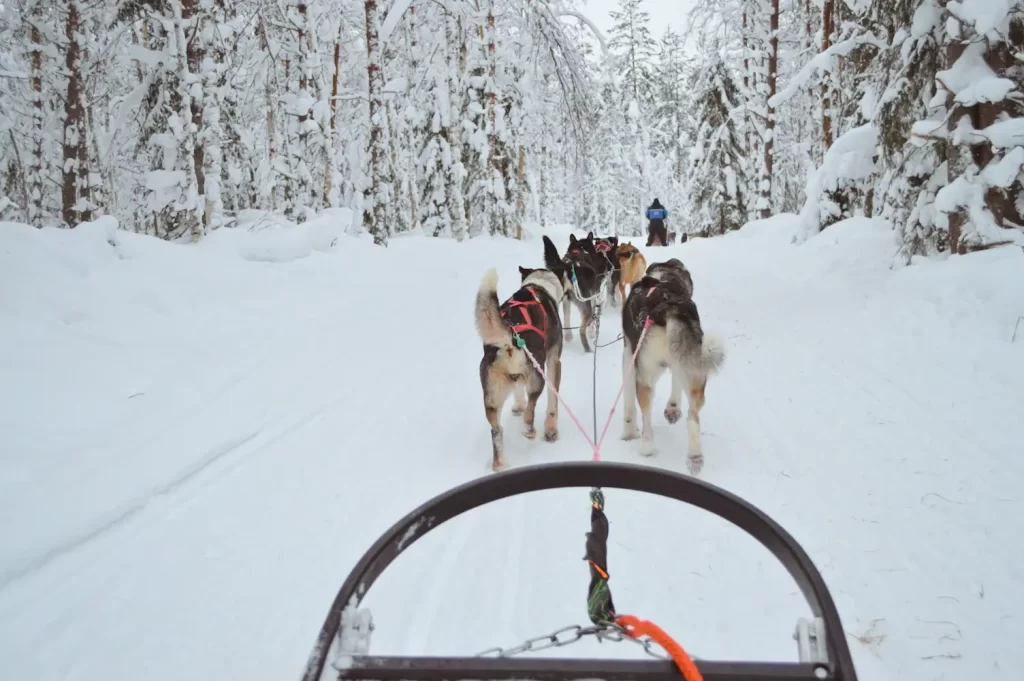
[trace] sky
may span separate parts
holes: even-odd
[[[643,0],[642,7],[651,17],[650,28],[654,38],[659,39],[663,33],[666,25],[670,25],[678,32],[684,32],[686,25],[686,13],[692,5],[692,0]],[[581,0],[583,13],[596,23],[601,30],[607,32],[613,25],[609,13],[617,7],[619,0]]]
[[[671,26],[675,31],[685,35],[687,23],[687,13],[693,5],[693,0],[642,0],[642,7],[650,16],[650,30],[655,40],[659,40],[663,34],[666,26]],[[610,14],[619,4],[619,0],[580,0],[582,13],[592,21],[607,35],[613,24]],[[686,50],[694,51],[693,41],[687,40]]]

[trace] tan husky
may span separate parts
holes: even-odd
[[[641,252],[629,242],[625,242],[617,247],[616,252],[620,274],[618,278],[618,286],[620,299],[624,305],[627,297],[626,284],[631,287],[644,277],[647,266],[646,260]]]

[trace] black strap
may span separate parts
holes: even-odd
[[[607,567],[607,540],[609,532],[609,523],[604,513],[604,496],[601,489],[594,487],[590,491],[591,507],[591,529],[586,535],[586,554],[584,558],[589,563],[591,578],[588,592],[587,607],[589,619],[596,625],[615,621],[615,610],[608,581],[610,576]]]

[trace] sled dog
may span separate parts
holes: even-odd
[[[608,237],[596,237],[593,242],[596,255],[596,259],[595,266],[599,274],[604,274],[618,269],[618,262],[616,258],[616,251],[619,245],[619,241],[617,236],[610,236]]]
[[[571,326],[571,310],[573,305],[580,311],[581,321],[579,329],[581,341],[586,353],[591,351],[587,331],[594,318],[594,298],[601,289],[603,278],[599,270],[598,256],[592,231],[582,240],[570,234],[568,250],[560,260],[553,244],[545,234],[543,238],[545,244],[544,253],[545,267],[560,279],[563,290],[562,306],[564,318],[563,322],[566,327]],[[566,328],[564,332],[564,340],[572,340],[573,336],[571,329]],[[576,294],[573,284],[574,276],[583,300]]]
[[[675,258],[650,266],[642,279],[633,286],[623,307],[622,317],[624,341],[623,372],[627,372],[646,320],[650,318],[653,322],[646,335],[638,355],[632,380],[626,381],[623,440],[633,440],[639,435],[636,419],[636,405],[638,401],[643,418],[641,453],[647,457],[655,453],[651,409],[654,386],[666,367],[671,371],[672,388],[664,414],[669,423],[675,424],[681,417],[680,403],[683,387],[688,389],[688,467],[692,475],[698,474],[703,466],[699,413],[705,402],[705,388],[709,376],[719,371],[725,359],[725,344],[716,337],[703,333],[697,308],[692,299],[693,287],[692,277],[681,261]]]
[[[617,287],[619,292],[619,298],[624,304],[627,299],[626,290],[627,285],[631,287],[644,277],[647,264],[643,254],[629,242],[618,245],[616,252],[616,256],[618,263]]]
[[[558,402],[556,392],[559,388],[561,375],[562,329],[558,313],[558,304],[564,294],[560,278],[546,269],[531,269],[520,267],[521,287],[507,300],[499,305],[497,294],[498,275],[494,267],[486,273],[478,290],[475,306],[476,327],[483,342],[483,354],[479,368],[486,417],[490,425],[492,445],[492,469],[496,471],[505,468],[503,430],[501,424],[501,413],[508,396],[514,392],[513,414],[523,414],[525,437],[535,438],[534,417],[538,399],[545,386],[544,377],[527,357],[526,350],[534,357],[548,378],[547,413],[544,426],[544,440],[554,442],[557,438]],[[556,260],[558,251],[551,245]]]
[[[618,285],[620,275],[619,264],[616,254],[619,244],[619,240],[617,236],[595,238],[594,243],[597,254],[596,266],[598,273],[606,284],[605,293],[612,305],[618,305],[621,301],[616,299],[614,293]]]

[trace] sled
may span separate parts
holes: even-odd
[[[368,549],[345,580],[328,613],[304,670],[303,681],[510,681],[520,679],[543,681],[678,681],[695,677],[708,681],[858,681],[838,612],[823,578],[801,546],[780,525],[743,499],[702,480],[653,467],[621,463],[579,462],[527,466],[485,476],[438,495],[398,521]],[[592,581],[586,607],[594,626],[570,626],[507,650],[498,648],[468,657],[376,656],[369,654],[373,618],[359,605],[379,576],[407,547],[444,522],[490,502],[534,491],[571,487],[591,488],[591,528],[586,541]],[[671,659],[585,659],[512,657],[521,652],[563,646],[590,635],[604,640],[640,642],[654,656],[652,641],[639,639],[614,623],[596,621],[595,595],[607,596],[605,606],[612,606],[607,571],[603,568],[608,532],[602,487],[646,492],[688,503],[727,520],[756,539],[782,563],[798,585],[814,617],[799,619],[795,632],[797,663],[695,660],[696,671],[683,667],[674,653]]]

